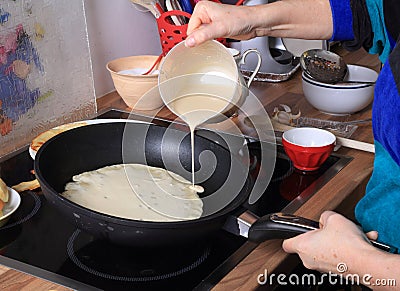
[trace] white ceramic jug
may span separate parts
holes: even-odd
[[[193,48],[187,48],[183,42],[176,45],[166,56],[161,64],[158,82],[161,97],[167,107],[174,113],[179,116],[181,115],[172,104],[179,98],[191,95],[197,95],[197,97],[192,99],[190,108],[194,110],[207,111],[215,110],[214,114],[208,114],[204,115],[204,122],[217,122],[221,121],[221,113],[225,116],[229,116],[241,106],[248,95],[248,89],[261,64],[261,57],[257,50],[253,49],[246,51],[242,55],[238,64],[229,50],[223,45],[216,41],[208,41]],[[258,57],[259,61],[252,75],[246,83],[237,65],[244,64],[246,57],[251,53],[255,53]],[[201,98],[206,95],[215,97],[220,100],[214,103],[211,99]]]

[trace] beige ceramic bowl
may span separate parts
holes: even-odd
[[[157,90],[149,90],[158,85],[158,67],[157,65],[150,75],[140,75],[150,69],[153,64],[157,60],[158,56],[146,55],[141,55],[139,56],[133,56],[116,59],[107,63],[106,67],[110,73],[116,90],[121,97],[128,106],[137,110],[153,110],[159,108],[164,104]]]

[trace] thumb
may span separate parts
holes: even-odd
[[[296,237],[292,237],[294,238],[286,239],[284,240],[282,244],[282,249],[287,253],[296,253],[295,245],[295,241],[294,241]]]
[[[336,213],[332,211],[324,211],[321,215],[319,220],[319,224],[321,229],[325,227],[323,226],[326,226],[328,218]]]
[[[368,239],[373,240],[377,240],[378,238],[378,232],[376,231],[369,231],[371,232],[367,232],[366,235]]]

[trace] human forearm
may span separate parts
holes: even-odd
[[[374,290],[393,290],[399,288],[400,280],[400,255],[392,254],[382,251],[373,247],[369,250],[367,249],[357,254],[353,254],[352,265],[344,275],[345,276],[349,274],[357,274],[360,280],[359,283],[365,285]],[[352,260],[350,256],[348,260]]]
[[[329,39],[333,33],[332,14],[329,0],[283,0],[267,4],[254,6],[243,6],[239,7],[232,5],[225,5],[207,1],[202,1],[197,4],[190,20],[187,32],[188,36],[186,43],[189,46],[199,44],[207,40],[222,37],[228,37],[243,40],[261,36],[287,37],[311,39]]]
[[[310,39],[329,39],[332,35],[333,29],[331,8],[328,0],[282,0],[270,4],[250,7],[249,8],[254,10],[255,24],[256,35],[261,36],[266,35],[276,37],[286,37]]]

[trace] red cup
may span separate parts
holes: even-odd
[[[336,139],[335,135],[328,131],[322,129],[306,127],[301,128],[294,128],[283,133],[282,140],[283,147],[286,153],[292,162],[294,167],[303,171],[315,171],[323,164],[332,152],[334,148]]]

